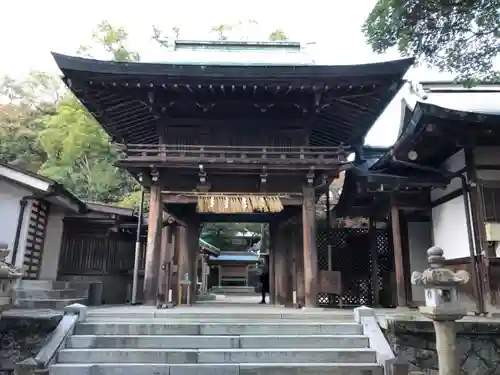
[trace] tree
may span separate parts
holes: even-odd
[[[228,40],[230,36],[231,36],[238,31],[240,31],[242,27],[248,28],[248,26],[256,25],[259,23],[255,20],[250,19],[243,21],[239,21],[235,23],[230,23],[220,24],[213,27],[210,32],[216,34],[218,40]]]
[[[130,206],[135,204],[139,189],[138,185],[127,172],[121,170],[114,166],[118,156],[116,150],[110,147],[108,137],[98,123],[76,99],[71,93],[67,93],[57,106],[57,113],[47,117],[44,130],[40,132],[39,142],[47,156],[39,172],[61,183],[78,196],[84,199],[109,203],[118,201],[122,205]],[[79,53],[91,57],[100,48],[110,55],[113,60],[129,62],[134,61],[139,61],[139,54],[130,50],[127,46],[128,40],[128,34],[122,27],[114,27],[104,20],[96,28],[92,36],[92,44],[79,47]]]
[[[277,29],[269,34],[269,41],[286,41],[289,39],[285,32],[281,29]]]
[[[135,183],[127,174],[114,166],[117,156],[116,151],[110,148],[107,136],[97,122],[76,99],[73,95],[68,94],[60,103],[56,115],[47,117],[45,127],[39,134],[39,142],[47,156],[47,159],[40,168],[40,173],[62,183],[70,190],[78,196],[91,201],[113,202],[119,199],[125,194],[134,188]]]
[[[164,47],[169,48],[173,46],[172,42],[172,38],[164,35],[164,34],[157,26],[153,26],[153,32],[152,39],[154,40]],[[180,35],[180,27],[176,26],[171,29],[172,36],[174,41],[179,39]]]
[[[396,0],[378,0],[362,28],[368,42],[376,53],[386,52],[389,48],[396,47],[401,54],[407,56],[415,56],[419,61],[441,70],[457,74],[457,79],[469,84],[479,81],[499,79],[499,71],[495,69],[494,63],[500,52],[500,0],[479,1],[467,0],[410,0],[406,1]]]
[[[0,79],[0,96],[6,104],[0,105],[0,161],[13,163],[40,173],[61,183],[76,195],[83,199],[110,203],[119,201],[121,205],[135,206],[139,196],[139,186],[127,172],[114,167],[118,154],[109,144],[108,137],[97,122],[76,99],[73,95],[61,86],[59,78],[43,73],[33,72],[26,80],[17,80],[7,77]],[[115,60],[124,61],[139,61],[139,55],[128,48],[128,35],[122,27],[115,28],[107,22],[101,22],[93,33],[91,44],[80,48],[79,52],[89,56],[101,49]]]
[[[5,76],[0,78],[0,96],[4,104],[0,104],[0,161],[13,164],[36,172],[47,157],[37,142],[38,134],[44,127],[44,116],[56,113],[56,109],[62,93],[62,88],[57,78],[41,72],[31,72],[26,79],[18,80]]]
[[[138,52],[130,50],[127,46],[129,35],[123,27],[114,27],[107,21],[102,21],[95,29],[92,35],[92,40],[91,44],[83,45],[78,49],[78,54],[92,57],[97,52],[99,48],[104,50],[107,54],[111,56],[113,60],[127,62],[136,62],[140,61],[140,56]]]

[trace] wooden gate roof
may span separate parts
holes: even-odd
[[[345,181],[340,199],[335,209],[338,215],[354,212],[365,215],[370,213],[375,204],[379,205],[383,202],[382,195],[386,197],[386,208],[389,207],[389,195],[411,195],[414,207],[424,203],[426,195],[431,188],[446,186],[452,180],[454,171],[441,170],[444,161],[469,144],[479,146],[497,145],[500,140],[500,114],[468,112],[443,107],[428,103],[418,102],[411,114],[407,116],[398,139],[392,147],[377,155],[365,147],[365,159],[354,168],[346,172]],[[419,202],[418,194],[423,198]],[[411,159],[410,153],[415,153]]]
[[[158,144],[158,120],[163,119],[170,124],[191,126],[196,121],[225,121],[229,118],[262,122],[268,121],[271,126],[281,120],[288,125],[295,123],[306,124],[311,128],[310,145],[324,146],[360,144],[373,124],[396,94],[403,83],[403,77],[413,62],[413,58],[372,64],[337,66],[303,65],[249,65],[233,64],[227,65],[147,63],[137,63],[102,61],[62,55],[54,53],[54,57],[64,76],[63,80],[115,141],[130,144]]]

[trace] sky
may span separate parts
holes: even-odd
[[[342,65],[383,61],[400,58],[395,50],[383,55],[374,54],[361,33],[361,26],[377,0],[310,0],[306,3],[277,0],[255,0],[248,2],[221,0],[184,0],[179,2],[151,0],[145,1],[90,0],[75,2],[56,0],[18,0],[3,2],[0,17],[0,45],[3,57],[0,61],[0,74],[21,77],[31,70],[39,70],[58,74],[58,70],[50,54],[51,51],[73,55],[81,44],[89,44],[94,27],[105,19],[115,26],[122,26],[130,33],[130,49],[139,51],[143,61],[163,61],[166,51],[151,39],[153,24],[166,32],[175,26],[181,28],[180,39],[209,40],[209,31],[215,25],[248,20],[256,20],[259,25],[250,27],[253,38],[264,37],[277,28],[284,30],[290,40],[308,44],[307,51],[317,64]],[[398,97],[373,127],[366,140],[368,144],[387,146],[395,141],[399,125],[401,105]],[[409,73],[408,78],[421,81],[450,79],[450,77],[420,66]]]

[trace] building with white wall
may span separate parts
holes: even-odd
[[[62,186],[54,181],[4,163],[0,163],[0,213],[3,222],[0,228],[0,241],[6,243],[11,251],[7,260],[24,271],[24,278],[31,279],[55,279],[57,275],[57,261],[61,243],[64,216],[73,213],[85,212],[86,208],[85,204],[73,195]]]
[[[500,85],[486,84],[468,88],[453,83],[433,82],[419,85],[408,85],[402,104],[402,115],[398,141],[394,148],[401,155],[416,150],[416,159],[408,161],[434,169],[450,176],[448,186],[430,189],[430,230],[426,236],[422,231],[422,223],[408,223],[410,266],[411,270],[420,270],[427,264],[424,242],[441,247],[450,266],[455,269],[466,269],[474,276],[464,292],[464,298],[476,301],[475,310],[496,309],[500,301],[495,272],[498,262],[500,237],[496,234],[500,225],[500,211],[496,198],[500,198],[500,108]],[[421,110],[427,111],[427,121],[418,129],[414,122],[419,120]],[[423,293],[413,285],[413,301],[423,302]],[[418,147],[428,149],[421,152]]]
[[[366,215],[377,221],[388,217],[392,230],[392,243],[394,251],[394,277],[398,306],[421,305],[424,301],[423,289],[410,284],[411,271],[421,271],[428,266],[426,250],[433,244],[443,248],[447,266],[455,270],[464,269],[471,273],[472,279],[460,292],[463,299],[471,304],[471,311],[483,313],[500,307],[500,280],[497,275],[500,268],[500,182],[500,85],[482,85],[469,89],[449,83],[431,83],[421,85],[407,84],[404,89],[398,140],[386,150],[367,147],[358,151],[356,168],[347,172],[342,194],[336,209],[343,215]]]

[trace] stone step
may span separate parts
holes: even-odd
[[[324,316],[320,315],[279,315],[265,316],[256,314],[243,316],[233,315],[235,316],[225,315],[214,316],[207,314],[177,314],[167,313],[171,310],[157,310],[157,313],[141,314],[124,314],[94,315],[89,309],[88,320],[103,322],[113,322],[118,320],[122,321],[151,322],[151,319],[165,320],[183,322],[228,322],[242,321],[247,322],[262,322],[264,318],[268,322],[276,322],[285,321],[301,322],[305,321],[310,322],[322,322],[327,323],[348,322],[352,322],[353,318],[350,314],[340,315],[328,315]]]
[[[187,349],[207,349],[211,348],[224,349],[241,348],[245,349],[276,348],[282,349],[287,348],[368,348],[369,342],[367,337],[359,335],[298,335],[276,336],[267,335],[259,336],[165,336],[158,335],[154,336],[123,336],[113,335],[107,336],[85,335],[76,335],[68,338],[66,348],[91,348],[96,349],[103,348],[114,348],[123,349],[128,348]]]
[[[242,312],[240,308],[236,310],[226,309],[228,312],[218,312],[202,311],[195,313],[191,312],[187,309],[176,307],[175,309],[161,310],[154,308],[145,309],[142,311],[135,309],[133,315],[134,319],[141,319],[148,320],[154,317],[162,317],[170,319],[182,318],[183,319],[197,319],[201,318],[206,319],[254,319],[258,320],[281,319],[285,318],[288,319],[307,320],[317,318],[321,318],[326,320],[339,319],[347,319],[352,322],[354,318],[352,311],[346,310],[300,310],[300,309],[275,311],[275,309],[268,310],[263,308],[253,312]],[[89,309],[88,314],[88,318],[109,318],[113,319],[118,318],[131,318],[130,309],[125,309],[118,311],[111,309],[107,312],[106,309],[96,309],[98,310]]]
[[[65,281],[43,280],[21,280],[18,286],[18,289],[27,289],[32,290],[36,289],[39,290],[43,290],[64,289],[71,288],[73,282]]]
[[[31,289],[21,289],[16,292],[18,298],[23,299],[71,299],[86,298],[87,296],[85,292],[81,290],[73,289],[57,289],[53,290]]]
[[[210,292],[216,294],[234,294],[249,295],[247,294],[253,295],[257,295],[256,291],[255,293],[255,288],[251,287],[227,287],[223,287],[210,289]]]
[[[87,298],[56,299],[31,299],[33,298],[23,299],[17,299],[16,307],[24,309],[46,309],[63,310],[65,307],[74,303],[87,304]]]
[[[275,363],[271,364],[263,363],[241,364],[228,364],[224,363],[212,364],[148,364],[126,363],[97,363],[93,364],[58,364],[50,366],[50,375],[95,375],[99,374],[114,375],[149,375],[153,374],[158,375],[383,375],[383,367],[368,363],[347,364],[343,363],[292,364],[290,363]]]
[[[171,364],[220,363],[232,363],[236,364],[247,363],[371,363],[376,364],[376,354],[374,350],[365,348],[361,349],[333,349],[327,348],[293,349],[289,348],[285,349],[200,349],[196,350],[186,349],[128,349],[62,349],[58,354],[58,363],[167,363]]]
[[[194,323],[178,324],[171,324],[167,322],[162,323],[154,321],[150,323],[120,322],[110,323],[91,322],[77,324],[75,331],[75,335],[181,335],[185,336],[196,335],[310,335],[362,335],[362,326],[354,323],[334,323],[330,324],[318,323],[288,323],[280,322],[272,323],[268,322],[256,323],[214,323],[198,324]]]
[[[251,320],[247,319],[187,319],[173,318],[175,319],[153,318],[149,318],[150,323],[154,323],[172,325],[199,324],[203,325],[212,324],[226,324],[230,323],[235,324],[251,324],[255,325],[261,323],[261,320],[255,319]],[[110,319],[102,320],[104,319],[89,318],[84,322],[89,323],[97,323],[102,324],[106,322],[112,324],[123,323],[132,324],[138,324],[145,323],[143,319],[124,318]],[[347,320],[338,320],[310,319],[307,323],[314,324],[341,324],[345,322],[350,322]],[[285,324],[291,324],[302,323],[302,320],[292,319],[266,319],[266,323]]]
[[[254,287],[238,286],[224,286],[220,287],[214,287],[210,289],[210,293],[221,294],[257,294]]]

